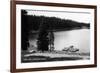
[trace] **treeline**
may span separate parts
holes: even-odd
[[[66,29],[67,30],[68,29],[69,30],[77,28],[82,28],[83,26],[87,28],[90,28],[90,24],[88,23],[80,23],[72,20],[68,20],[55,17],[49,17],[43,16],[29,15],[26,14],[26,15],[23,14],[26,19],[23,23],[25,24],[26,27],[27,25],[26,29],[31,30],[39,30],[40,25],[44,25],[45,26],[49,29],[51,29],[51,28],[55,30],[58,29]]]

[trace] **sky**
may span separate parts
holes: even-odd
[[[75,11],[59,11],[55,10],[57,11],[51,10],[26,10],[28,13],[28,15],[32,15],[43,16],[52,17],[56,17],[64,19],[69,19],[80,22],[89,23],[90,23],[91,19],[91,14],[89,12]]]

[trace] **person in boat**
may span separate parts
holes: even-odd
[[[69,51],[72,52],[76,52],[80,50],[76,48],[74,48],[73,44],[71,47],[70,45]]]
[[[73,44],[72,46],[68,47],[66,47],[62,50],[64,51],[69,52],[76,52],[80,50],[76,48],[74,48]]]

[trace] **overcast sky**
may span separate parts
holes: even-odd
[[[80,22],[89,23],[90,23],[91,19],[91,14],[88,12],[83,12],[79,11],[81,12],[69,11],[57,11],[43,10],[26,10],[28,13],[28,15],[33,15],[42,16],[42,15],[50,17],[56,17],[64,19],[69,19]]]

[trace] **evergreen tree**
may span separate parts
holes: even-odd
[[[45,23],[43,19],[42,18],[41,23],[39,29],[38,42],[37,40],[38,50],[41,51],[48,51],[49,50],[48,45],[49,45],[49,41],[47,35],[48,37],[48,30],[47,32],[48,27],[46,23]]]
[[[28,44],[29,46],[28,39],[28,33],[29,31],[27,19],[27,11],[25,10],[21,10],[21,49],[23,50],[27,50]]]

